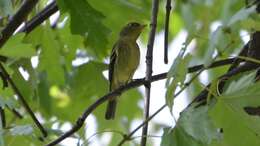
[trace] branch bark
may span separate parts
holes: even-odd
[[[5,112],[3,107],[0,107],[0,114],[1,124],[1,128],[5,128],[6,127],[6,123]]]
[[[168,64],[168,42],[169,26],[170,15],[171,9],[171,0],[167,0],[166,5],[166,10],[165,21],[165,25],[164,40],[164,63],[167,64]]]
[[[149,38],[147,47],[146,62],[146,75],[145,79],[147,83],[145,85],[145,91],[146,99],[145,97],[144,120],[146,120],[149,116],[150,101],[151,83],[152,71],[153,55],[153,48],[155,36],[157,23],[157,17],[159,6],[159,0],[153,0],[152,7],[151,24],[150,23],[151,28],[150,35],[149,33]],[[147,137],[146,136],[148,132],[148,123],[146,123],[142,130],[142,133],[141,146],[146,146],[146,141]]]

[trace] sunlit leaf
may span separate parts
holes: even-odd
[[[11,38],[2,48],[0,51],[0,53],[1,55],[10,57],[15,58],[19,58],[23,57],[28,58],[36,54],[36,52],[34,48],[33,48],[31,44],[29,44],[23,43],[23,39],[25,35],[25,33],[19,33],[12,37]]]

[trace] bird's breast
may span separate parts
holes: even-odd
[[[136,43],[131,46],[128,46],[131,48],[126,50],[128,50],[128,54],[127,52],[128,55],[124,55],[126,56],[126,60],[128,65],[126,66],[130,67],[127,69],[132,70],[134,70],[134,72],[137,68],[139,64],[140,60],[140,51],[138,45]]]
[[[122,54],[120,56],[119,54],[117,59],[118,59],[116,64],[117,64],[114,69],[115,76],[116,76],[118,81],[121,82],[125,82],[129,81],[132,77],[139,64],[140,60],[140,51],[138,46],[135,42],[135,44],[132,44],[124,45],[124,49],[123,47],[120,53]]]

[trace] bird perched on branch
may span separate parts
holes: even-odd
[[[131,80],[139,64],[140,60],[140,52],[138,44],[136,42],[137,39],[145,26],[136,22],[132,22],[127,24],[127,25],[123,27],[119,35],[119,38],[114,45],[112,51],[110,58],[109,71],[109,75],[110,91],[114,90],[127,83]],[[114,119],[116,110],[117,101],[117,97],[111,97],[113,98],[109,99],[106,111],[105,117],[107,120]]]

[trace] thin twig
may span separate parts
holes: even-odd
[[[32,31],[35,28],[47,19],[56,12],[58,11],[58,7],[55,0],[54,2],[53,0],[53,2],[49,4],[41,11],[29,21],[18,31],[20,32],[24,32],[28,33]]]
[[[6,80],[7,80],[18,97],[18,98],[21,102],[26,111],[27,111],[35,123],[42,133],[44,137],[47,137],[47,132],[38,120],[31,109],[27,103],[25,99],[18,88],[17,87],[14,82],[10,77],[8,73],[5,69],[4,67],[0,62],[0,69],[4,76]]]
[[[92,113],[97,107],[111,98],[121,94],[126,91],[133,88],[146,84],[147,82],[144,77],[140,79],[137,79],[123,86],[122,86],[115,90],[101,97],[88,107],[86,109],[83,113],[78,119],[76,123],[70,130],[66,132],[62,135],[53,141],[46,145],[47,146],[53,146],[57,144],[62,141],[76,132],[83,126],[84,122],[90,113]],[[212,68],[226,65],[230,64],[233,62],[235,58],[231,58],[233,59],[227,59],[214,62],[213,64],[207,68]],[[150,81],[152,82],[164,79],[167,77],[167,73],[168,72],[152,76]],[[191,73],[198,71],[203,68],[203,65],[199,65],[195,66],[188,68],[188,72]]]
[[[13,17],[11,17],[11,19],[4,29],[2,30],[0,38],[0,48],[4,45],[6,41],[10,38],[15,31],[22,23],[35,6],[37,4],[38,0],[25,0],[21,7]]]
[[[7,106],[7,110],[8,108],[14,115],[20,119],[24,118],[23,117],[17,110],[13,108],[14,109],[12,109]]]
[[[4,107],[0,107],[0,112],[1,124],[1,128],[5,128],[6,127],[6,123],[5,112],[3,108]]]
[[[164,29],[165,27],[164,38],[164,63],[167,64],[168,64],[168,42],[169,26],[170,15],[171,7],[171,0],[167,0],[166,5],[166,10],[165,21],[165,25]]]
[[[146,120],[149,116],[150,101],[151,83],[150,81],[152,76],[152,72],[153,54],[153,49],[155,37],[157,22],[157,18],[159,6],[159,0],[153,0],[152,7],[151,24],[150,23],[151,28],[150,35],[149,33],[149,38],[147,47],[146,60],[146,75],[145,79],[147,82],[147,84],[145,84],[145,92],[146,98],[145,97],[144,115],[144,120]],[[142,134],[143,135],[147,135],[148,129],[148,123],[143,127]],[[141,146],[146,146],[146,137],[142,137],[141,140]]]

